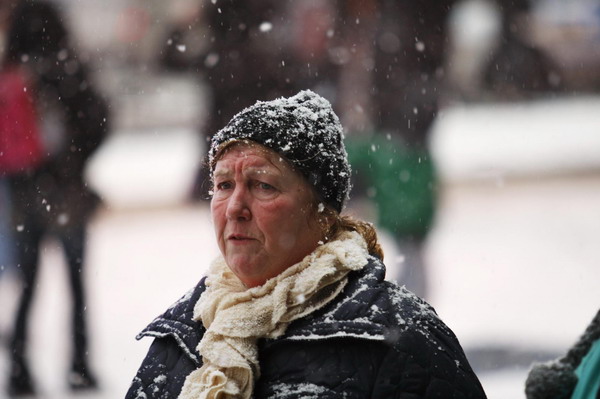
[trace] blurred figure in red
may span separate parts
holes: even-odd
[[[2,10],[7,19],[6,48],[2,61],[2,70],[18,71],[24,78],[26,91],[30,93],[35,112],[32,124],[38,125],[29,132],[38,131],[42,157],[30,165],[6,172],[10,187],[13,225],[16,243],[16,261],[22,277],[22,290],[17,312],[11,344],[8,389],[10,396],[30,395],[35,393],[35,387],[28,367],[27,332],[31,306],[37,281],[41,241],[47,234],[59,240],[62,245],[68,265],[73,304],[73,323],[72,330],[73,350],[68,383],[72,389],[89,389],[98,386],[89,366],[83,277],[87,223],[101,199],[86,184],[83,177],[86,162],[107,134],[108,106],[95,90],[85,66],[73,47],[62,18],[54,6],[44,1],[2,1]]]

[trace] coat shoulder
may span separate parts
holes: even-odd
[[[153,320],[136,338],[151,337],[155,338],[149,349],[147,354],[137,372],[126,395],[126,399],[167,399],[177,397],[186,378],[189,373],[201,366],[201,359],[195,350],[205,330],[201,323],[193,320],[193,310],[196,303],[206,288],[204,277],[199,283],[168,308],[164,313]]]
[[[372,258],[364,269],[351,275],[343,292],[331,303],[314,314],[293,323],[281,339],[263,342],[261,364],[264,374],[258,389],[267,398],[336,397],[358,398],[369,397],[380,399],[408,395],[421,398],[445,397],[460,398],[485,398],[485,394],[464,353],[456,336],[439,317],[432,306],[405,288],[385,280],[385,267],[379,259]]]
[[[137,335],[136,339],[140,339],[144,337],[152,337],[159,338],[170,337],[175,340],[179,348],[197,365],[201,365],[201,359],[195,350],[205,330],[202,323],[193,319],[193,313],[194,307],[201,295],[206,289],[205,280],[205,276],[199,283],[174,303],[161,315],[157,317],[145,328]]]
[[[385,280],[385,267],[379,259],[371,257],[368,264],[362,270],[352,273],[344,290],[335,300],[315,313],[291,324],[283,339],[314,339],[352,337],[380,341],[386,340],[389,333],[415,329],[421,329],[432,324],[442,324],[435,311],[429,304],[406,289]]]
[[[386,342],[390,349],[382,360],[373,395],[375,397],[392,397],[399,392],[410,392],[421,397],[486,398],[485,393],[465,354],[460,342],[453,332],[441,319],[432,306],[403,287],[385,281],[383,285],[391,306],[391,323],[386,332]]]

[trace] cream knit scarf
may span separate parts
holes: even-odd
[[[301,261],[260,286],[248,289],[241,282],[230,270],[221,257],[213,262],[208,273],[207,288],[194,308],[194,320],[201,320],[207,330],[197,348],[203,359],[203,366],[189,374],[184,383],[179,399],[225,399],[238,398],[249,399],[252,395],[255,381],[260,375],[257,344],[258,338],[276,338],[284,334],[289,323],[319,309],[335,298],[347,284],[347,274],[353,270],[359,270],[367,264],[367,246],[362,236],[355,232],[343,232],[337,239],[322,245]]]

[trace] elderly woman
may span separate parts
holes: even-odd
[[[469,364],[457,339],[429,305],[403,288],[384,280],[383,256],[373,226],[340,214],[350,189],[350,169],[342,139],[342,128],[328,101],[309,91],[303,91],[292,97],[257,103],[238,114],[212,139],[209,156],[213,185],[211,208],[217,240],[222,256],[215,260],[199,284],[147,327],[138,337],[151,336],[155,339],[127,394],[127,398],[419,398],[485,398],[484,392]]]

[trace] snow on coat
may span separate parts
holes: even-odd
[[[338,398],[362,398],[385,399],[394,397],[427,398],[485,398],[485,393],[471,368],[455,335],[438,317],[431,306],[404,288],[384,280],[385,267],[376,257],[370,257],[369,264],[362,270],[350,273],[348,284],[338,298],[320,310],[291,324],[284,335],[276,339],[264,339],[259,342],[259,352],[262,374],[256,383],[254,397],[263,399]],[[138,335],[138,339],[147,336],[156,337],[127,394],[126,399],[173,399],[177,397],[188,374],[202,364],[195,349],[205,330],[201,323],[192,320],[194,306],[206,288],[203,278],[198,285],[156,319]]]

